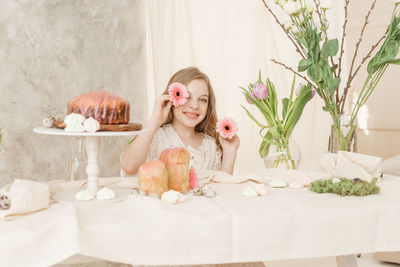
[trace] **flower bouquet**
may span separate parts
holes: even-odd
[[[316,91],[312,88],[310,84],[306,85],[301,85],[297,91],[294,91],[295,83],[295,75],[291,87],[290,98],[282,98],[282,112],[280,117],[278,113],[278,101],[275,87],[271,80],[267,78],[264,84],[262,80],[260,71],[258,81],[249,84],[248,89],[241,87],[243,93],[249,104],[255,105],[261,113],[265,119],[265,123],[260,122],[251,114],[247,108],[241,105],[248,115],[260,128],[260,134],[263,138],[259,148],[259,155],[265,160],[273,146],[276,148],[276,157],[273,161],[270,167],[284,167],[288,169],[296,169],[300,159],[293,157],[289,141],[292,131],[300,118],[306,104],[314,95]]]
[[[275,4],[279,5],[288,16],[288,21],[283,23],[270,7],[266,0],[262,0],[265,6],[274,17],[276,21],[284,31],[301,58],[296,70],[274,59],[271,60],[296,74],[306,81],[311,87],[315,89],[324,102],[323,110],[329,113],[333,120],[332,128],[337,140],[337,147],[330,150],[344,150],[349,151],[356,126],[355,122],[358,113],[376,88],[382,76],[390,64],[400,64],[400,59],[396,58],[400,45],[400,30],[399,26],[400,20],[398,9],[400,0],[392,0],[395,4],[387,30],[371,48],[369,52],[361,59],[357,67],[355,63],[360,45],[371,13],[375,6],[377,0],[373,0],[364,22],[359,38],[356,44],[348,74],[342,73],[342,64],[348,17],[348,10],[349,0],[345,0],[345,17],[342,35],[340,44],[337,38],[329,39],[327,32],[329,23],[326,17],[326,12],[332,5],[332,0],[274,0]],[[378,51],[367,64],[367,75],[354,106],[349,111],[345,111],[347,95],[353,81],[362,66],[378,47]],[[341,117],[346,113],[350,114],[344,126]],[[306,75],[299,74],[306,71]]]

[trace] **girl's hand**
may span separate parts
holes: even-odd
[[[162,95],[155,103],[154,105],[153,112],[149,120],[149,124],[155,128],[157,129],[162,126],[161,125],[165,123],[167,119],[171,109],[172,103],[169,99],[169,95]]]
[[[238,136],[236,135],[231,139],[226,139],[220,136],[219,137],[219,141],[222,147],[223,151],[223,153],[236,153],[240,144],[240,140]]]

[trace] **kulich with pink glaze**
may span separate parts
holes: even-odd
[[[150,161],[143,163],[140,167],[138,171],[138,180],[139,190],[144,192],[148,195],[152,193],[158,194],[160,198],[162,194],[168,190],[168,172],[165,163],[159,160],[154,161]]]
[[[127,101],[120,97],[119,97],[112,93],[105,91],[94,91],[77,96],[72,99],[68,104],[68,114],[73,113],[77,113],[82,115],[86,118],[92,117],[96,120],[101,124],[125,124],[129,123],[130,109],[130,105]]]
[[[160,160],[166,163],[168,174],[168,188],[182,193],[186,193],[190,190],[189,181],[189,170],[190,154],[184,147],[175,148],[167,149],[162,152],[160,156]]]

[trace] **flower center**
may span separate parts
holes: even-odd
[[[180,96],[180,92],[178,90],[176,93],[177,98],[178,97]]]
[[[225,128],[225,130],[229,131],[230,129],[231,128],[227,125],[223,128]]]

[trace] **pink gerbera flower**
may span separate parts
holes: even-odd
[[[226,117],[218,121],[216,126],[217,128],[217,132],[224,138],[231,139],[235,136],[238,131],[237,123],[231,118]]]
[[[185,104],[188,100],[189,94],[185,86],[181,83],[176,82],[171,84],[168,86],[169,99],[175,107],[176,106],[180,106]]]

